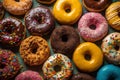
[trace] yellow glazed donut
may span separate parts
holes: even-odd
[[[24,14],[31,8],[32,4],[32,0],[3,0],[3,5],[6,10],[10,13],[14,15],[23,15]]]
[[[81,44],[76,48],[76,50],[74,52],[73,56],[73,60],[76,66],[82,71],[87,72],[91,72],[95,71],[102,65],[103,61],[103,54],[101,50],[96,44],[90,42],[86,42]]]
[[[81,4],[79,0],[57,0],[57,1],[54,6],[53,9],[53,14],[55,18],[56,18],[59,23],[64,24],[74,24],[80,17],[82,13],[82,8]]]
[[[116,2],[112,3],[107,9],[106,12],[106,17],[108,21],[111,26],[112,27],[117,30],[120,30],[120,2]]]

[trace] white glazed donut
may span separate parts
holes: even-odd
[[[49,79],[48,80],[52,79],[57,80],[66,80],[71,76],[72,72],[73,69],[72,64],[69,58],[66,56],[62,54],[56,53],[58,54],[55,54],[49,57],[48,59],[44,64],[42,68],[45,78]],[[60,66],[61,68],[61,70],[57,72],[54,67],[56,66]]]
[[[109,34],[108,36],[103,39],[102,45],[102,49],[104,53],[106,60],[110,63],[117,64],[115,65],[120,65],[120,33],[116,32]]]

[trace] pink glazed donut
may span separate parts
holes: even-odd
[[[85,14],[84,14],[79,21],[78,26],[79,33],[84,40],[88,41],[93,42],[97,41],[101,39],[107,34],[108,30],[108,25],[106,20],[100,13],[90,12]]]

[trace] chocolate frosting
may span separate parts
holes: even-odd
[[[4,44],[6,44],[6,46],[16,46],[20,45],[21,40],[23,40],[25,36],[25,28],[21,21],[18,20],[18,19],[11,17],[7,18],[6,18],[1,21],[0,22],[0,42]]]
[[[50,11],[47,7],[43,6],[38,6],[40,7],[37,7],[31,10],[26,14],[25,19],[25,24],[29,32],[33,35],[37,35],[41,36],[45,35],[49,33],[55,28],[54,25],[54,20],[52,15]]]
[[[70,80],[95,80],[95,78],[87,74],[83,73],[77,73],[79,74],[74,74]]]
[[[84,4],[89,8],[96,9],[94,10],[104,9],[104,8],[113,1],[110,0],[84,0]]]

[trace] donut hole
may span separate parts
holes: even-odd
[[[62,35],[62,40],[63,42],[67,42],[68,40],[68,36],[66,35]]]
[[[87,51],[84,56],[85,59],[89,61],[90,59],[91,61],[91,56],[89,52]]]
[[[93,24],[89,26],[90,29],[95,30],[96,28],[97,27]]]
[[[116,79],[112,76],[111,76],[107,79],[110,80],[114,80]]]
[[[16,2],[20,2],[20,0],[15,0]]]
[[[55,65],[54,68],[55,71],[57,72],[61,71],[61,66],[59,65]]]
[[[118,12],[118,16],[120,17],[120,12]]]
[[[14,25],[8,24],[6,24],[4,28],[4,31],[10,34],[12,33],[14,29]]]
[[[34,16],[34,20],[39,23],[41,24],[43,22],[44,18],[42,14],[38,15],[40,14],[36,14],[36,16]]]
[[[0,64],[0,69],[2,69],[6,66],[4,64]]]
[[[117,45],[116,44],[114,48],[116,48],[114,49],[118,51],[119,50],[119,46]]]
[[[71,5],[70,4],[66,4],[64,7],[64,9],[66,13],[70,13],[71,11]]]
[[[38,47],[39,47],[37,43],[33,43],[31,46],[31,51],[34,55],[37,51]]]

